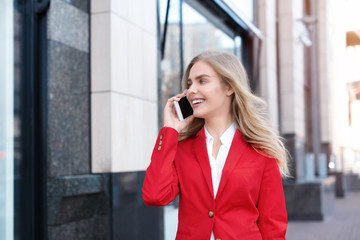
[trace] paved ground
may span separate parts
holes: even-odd
[[[287,240],[360,240],[360,191],[355,192],[348,192],[345,198],[340,199],[336,199],[335,209],[332,215],[327,219],[321,222],[300,222],[290,221],[287,232]]]

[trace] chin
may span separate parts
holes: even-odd
[[[195,112],[193,113],[194,117],[199,118],[204,118],[204,114],[202,114],[198,112],[193,111]]]

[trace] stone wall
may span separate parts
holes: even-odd
[[[109,224],[110,216],[110,209],[109,174],[96,175],[91,174],[90,155],[91,142],[90,137],[90,92],[89,19],[89,1],[85,0],[66,1],[58,0],[51,0],[47,18],[47,61],[48,67],[47,108],[47,209],[48,239],[108,239],[110,232]]]

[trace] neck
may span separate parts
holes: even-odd
[[[205,126],[207,130],[213,138],[219,139],[222,135],[230,126],[233,122],[233,120],[231,114],[229,113],[228,115],[222,116],[214,117],[210,119],[205,119]]]

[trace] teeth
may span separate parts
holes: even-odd
[[[204,100],[196,99],[198,100],[193,100],[192,103],[193,104],[201,103],[205,101]]]

